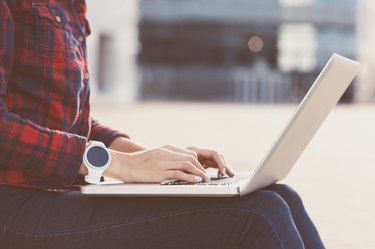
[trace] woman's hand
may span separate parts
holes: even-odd
[[[223,155],[216,151],[204,149],[202,149],[194,147],[190,147],[187,149],[196,153],[196,156],[195,156],[204,168],[218,168],[218,173],[219,177],[223,177],[226,174],[231,177],[235,175],[232,169],[226,163],[224,159]]]
[[[110,150],[112,157],[112,162],[109,168],[104,173],[103,175],[121,180],[127,183],[143,182],[154,183],[159,183],[166,180],[179,180],[189,182],[195,182],[208,181],[209,179],[203,166],[198,160],[198,154],[193,150],[179,148],[170,145],[151,150],[145,150],[129,153],[125,153],[113,150]]]
[[[206,168],[218,168],[218,175],[222,177],[226,174],[229,176],[234,176],[233,170],[227,165],[222,155],[218,152],[210,150],[193,147],[185,149],[167,145],[160,148],[149,150],[144,150],[128,153],[126,153],[114,150],[110,150],[112,157],[112,162],[110,166],[103,175],[121,180],[127,183],[138,183],[142,182],[153,183],[159,183],[168,180],[178,180],[195,183],[193,182],[209,181],[209,177],[206,173]]]

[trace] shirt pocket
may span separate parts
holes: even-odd
[[[64,62],[67,60],[74,58],[82,57],[79,47],[79,42],[75,37],[72,27],[70,25],[71,22],[67,14],[58,6],[50,6],[45,4],[33,2],[33,8],[36,13],[36,18],[35,22],[36,26],[33,32],[32,37],[34,45],[34,50],[37,56],[41,57],[46,60],[51,60],[57,62]]]

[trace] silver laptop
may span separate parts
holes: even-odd
[[[334,54],[329,60],[287,124],[253,173],[238,174],[234,177],[220,178],[212,178],[210,182],[192,184],[176,181],[172,181],[162,184],[135,184],[113,183],[106,183],[99,185],[87,185],[81,187],[81,193],[89,195],[137,196],[233,196],[244,195],[273,184],[285,178],[311,140],[329,113],[337,103],[358,72],[360,67],[359,63],[336,54]]]

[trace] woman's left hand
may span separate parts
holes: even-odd
[[[231,177],[234,176],[234,173],[230,166],[226,164],[226,163],[223,156],[219,152],[211,150],[206,149],[202,149],[195,147],[189,147],[187,149],[196,153],[197,154],[196,156],[198,160],[204,168],[217,168],[218,170],[218,174],[221,178],[222,177],[226,174]]]

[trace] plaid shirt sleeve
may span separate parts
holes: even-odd
[[[0,183],[20,183],[20,185],[28,185],[24,175],[28,173],[53,182],[68,184],[74,183],[78,174],[87,140],[85,136],[78,135],[67,132],[47,128],[36,124],[29,119],[10,111],[5,100],[9,83],[13,68],[14,56],[14,22],[9,2],[13,1],[0,0],[0,169],[4,168],[8,169],[7,174],[0,174]]]
[[[122,133],[109,127],[99,123],[99,121],[92,118],[91,119],[91,130],[89,138],[90,140],[94,140],[103,142],[108,148],[114,140],[119,137],[123,137],[128,138],[130,137],[126,134]]]

